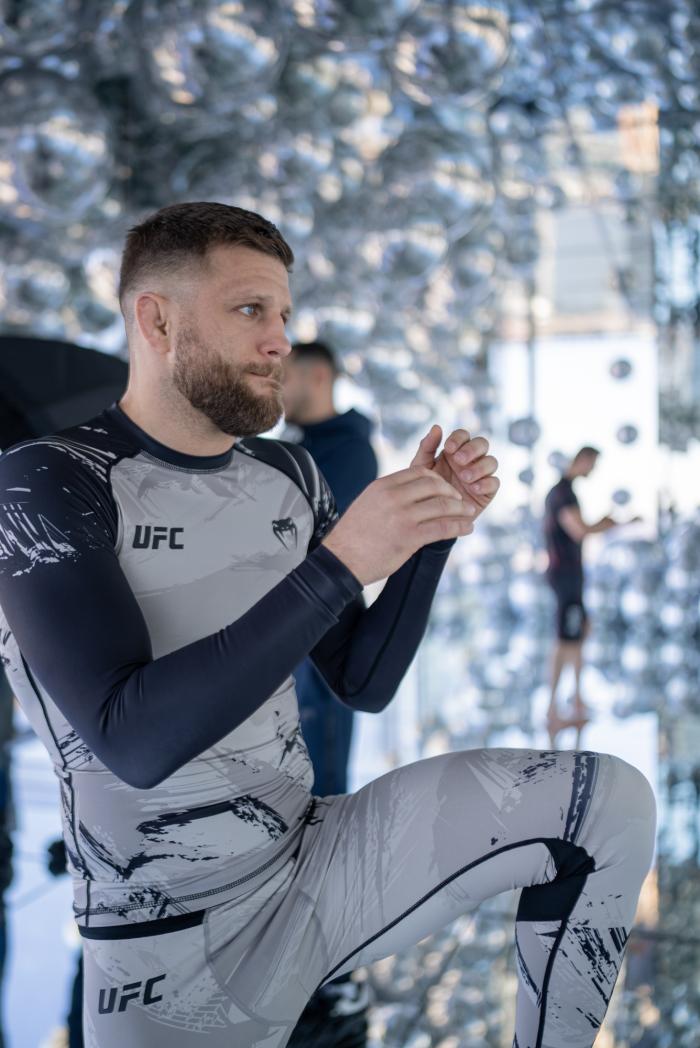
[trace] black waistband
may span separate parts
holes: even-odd
[[[79,931],[82,938],[101,940],[117,940],[160,935],[196,926],[203,923],[206,910],[200,910],[195,912],[171,916],[144,922],[118,925],[86,927],[79,925]]]

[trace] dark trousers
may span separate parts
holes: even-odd
[[[83,959],[81,950],[78,959],[77,969],[71,991],[70,1010],[67,1018],[68,1034],[68,1048],[83,1048],[84,1043],[83,1038],[82,1016],[83,994]]]
[[[320,797],[347,793],[348,764],[352,735],[354,713],[336,698],[310,660],[305,660],[294,672],[297,688],[302,731],[314,769],[315,777],[313,792]]]

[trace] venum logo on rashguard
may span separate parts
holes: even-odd
[[[136,525],[132,545],[136,549],[157,549],[167,542],[168,548],[175,550],[183,550],[185,545],[179,540],[184,534],[184,528],[180,527],[154,526],[148,525]]]
[[[165,979],[167,972],[149,979],[144,983],[140,981],[125,984],[120,988],[115,986],[107,989],[100,989],[98,1007],[100,1014],[112,1014],[119,998],[118,1012],[124,1012],[131,1001],[137,1001],[145,1006],[161,1001],[164,995],[154,993],[155,985]]]
[[[291,548],[292,540],[295,548],[297,545],[298,539],[297,526],[292,518],[288,517],[272,521],[272,528],[275,535],[285,548]]]

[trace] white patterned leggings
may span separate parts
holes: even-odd
[[[125,938],[85,939],[85,1040],[92,1048],[283,1048],[315,988],[342,973],[404,949],[490,898],[509,889],[522,889],[516,924],[519,987],[513,1048],[591,1048],[606,1010],[622,959],[640,889],[652,859],[656,808],[649,783],[635,768],[617,758],[590,753],[489,749],[442,755],[392,771],[352,795],[318,799],[295,859],[251,894],[194,915],[189,926],[159,934],[139,934],[138,924],[124,929]]]

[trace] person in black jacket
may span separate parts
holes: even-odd
[[[334,401],[334,384],[340,372],[334,352],[325,344],[317,341],[294,344],[289,358],[285,361],[284,404],[286,421],[302,430],[300,444],[310,453],[329,485],[340,513],[378,476],[377,460],[370,441],[372,422],[354,408],[341,414],[336,411]],[[319,796],[347,793],[348,766],[354,715],[353,711],[339,702],[309,658],[295,672],[303,733],[315,773],[314,791]]]
[[[355,409],[338,414],[334,401],[334,386],[340,371],[335,353],[323,342],[294,343],[290,356],[285,360],[284,403],[286,421],[302,430],[300,444],[308,450],[328,482],[341,515],[369,483],[376,479],[378,471],[377,460],[370,441],[372,422]],[[314,792],[320,796],[343,794],[348,790],[348,767],[354,720],[354,712],[337,699],[309,658],[294,671],[303,733],[314,770]],[[346,1048],[362,1048],[367,1038],[367,997],[364,987],[346,976],[323,987],[310,1001],[292,1037],[289,1048],[313,1042],[320,1047],[325,1044]]]

